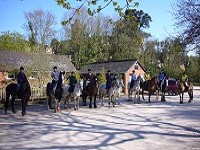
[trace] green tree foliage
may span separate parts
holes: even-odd
[[[66,0],[56,0],[58,5],[59,5],[68,10],[74,10],[72,14],[65,20],[61,23],[64,25],[68,24],[69,23],[73,20],[73,17],[77,14],[81,14],[81,10],[84,6],[86,4],[88,8],[87,10],[87,14],[91,16],[94,16],[95,14],[100,12],[105,8],[110,5],[112,5],[113,6],[115,11],[118,12],[119,16],[123,16],[124,12],[123,14],[124,9],[127,9],[133,6],[134,7],[138,6],[139,4],[138,2],[134,2],[134,4],[133,5],[133,0],[125,0],[121,3],[116,2],[118,1],[110,0],[104,0],[104,2],[103,3],[97,0],[89,0],[85,1],[79,0],[73,1],[73,3]]]
[[[103,70],[98,77],[98,83],[99,85],[103,83],[106,83],[106,74],[104,70]]]
[[[20,51],[30,51],[29,44],[21,34],[13,32],[14,33],[7,32],[3,32],[5,33],[1,33],[0,36],[0,50],[5,50]]]

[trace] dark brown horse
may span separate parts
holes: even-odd
[[[83,101],[83,105],[86,106],[86,100],[88,96],[90,97],[90,101],[89,108],[92,108],[92,97],[94,101],[94,108],[97,108],[96,101],[97,94],[98,90],[98,89],[97,85],[98,87],[96,76],[93,76],[90,81],[85,81],[83,86],[82,97]]]
[[[178,93],[180,97],[180,104],[183,104],[183,98],[184,92],[188,92],[189,98],[188,104],[189,103],[193,100],[193,86],[189,81],[188,83],[188,87],[185,86],[184,83],[180,82],[180,81],[179,79],[177,83]]]
[[[52,106],[52,102],[53,98],[55,101],[55,105],[54,109],[57,114],[57,112],[60,113],[61,111],[60,106],[63,93],[63,84],[65,72],[64,71],[60,71],[59,76],[58,83],[57,81],[56,87],[53,88],[56,88],[52,91],[51,83],[52,84],[50,81],[47,85],[46,93],[47,97],[48,109],[50,108],[54,108]]]
[[[27,79],[25,78],[23,82],[22,83],[22,84],[18,90],[17,89],[17,85],[16,83],[12,83],[7,86],[6,89],[6,97],[5,110],[5,114],[7,114],[7,109],[9,105],[9,99],[11,95],[12,98],[11,104],[12,110],[12,112],[15,113],[16,113],[16,112],[14,108],[14,103],[16,98],[21,99],[22,107],[22,116],[26,115],[26,107],[31,95],[31,90],[30,85]]]
[[[145,100],[144,97],[144,91],[148,91],[149,101],[150,103],[150,97],[157,89],[157,78],[155,75],[155,77],[150,80],[149,80],[142,82],[141,81],[142,95],[143,100]]]

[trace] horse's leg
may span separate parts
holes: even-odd
[[[149,91],[149,104],[150,102],[151,91]]]
[[[58,113],[61,113],[61,108],[60,107],[61,103],[61,99],[58,99]]]
[[[25,98],[21,98],[22,108],[22,116],[26,115],[25,114]]]
[[[189,100],[188,103],[192,103],[191,102],[193,99],[193,90],[189,90],[191,91],[188,91],[189,96]]]
[[[79,109],[79,105],[80,97],[78,95],[77,100],[77,111]]]
[[[184,92],[180,93],[180,104],[183,104],[183,96]]]
[[[92,108],[92,96],[90,96],[90,101],[89,108]]]
[[[6,95],[5,110],[5,114],[7,114],[7,110],[9,106],[9,99],[10,95]]]
[[[161,102],[164,102],[165,100],[165,92],[162,91],[161,96]]]
[[[76,101],[77,99],[75,98],[78,98],[74,96],[74,110],[77,110],[77,102]]]
[[[26,115],[26,109],[29,99],[28,97],[26,100],[25,98],[25,103],[24,112]]]
[[[57,113],[58,111],[58,102],[56,98],[55,99],[55,105],[54,112]]]
[[[82,101],[83,99],[82,103],[82,106],[86,106],[86,102],[87,96],[83,91],[82,96]]]
[[[144,89],[142,89],[142,97],[145,102],[144,95]]]
[[[97,108],[96,101],[96,95],[94,95],[94,108]]]

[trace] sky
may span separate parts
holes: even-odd
[[[63,16],[67,11],[60,6],[58,6],[56,0],[0,0],[0,32],[8,31],[13,32],[13,31],[18,32],[25,35],[25,31],[22,27],[23,25],[26,21],[24,16],[24,12],[27,11],[31,11],[35,9],[41,9],[45,11],[49,11],[54,14],[57,18],[57,29],[61,28],[60,22],[62,21]],[[152,20],[150,24],[150,28],[146,30],[145,31],[149,33],[156,39],[161,40],[167,37],[175,35],[174,26],[175,20],[173,19],[172,12],[172,5],[175,4],[174,0],[138,0],[139,4],[138,8],[136,9],[141,9],[146,13],[147,13],[151,16]],[[105,9],[102,13],[110,16],[114,16],[115,14],[114,7],[111,5]],[[115,0],[122,4],[126,0]],[[71,0],[73,4],[75,0]]]

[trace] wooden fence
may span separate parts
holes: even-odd
[[[30,99],[32,100],[46,98],[46,87],[34,87],[32,88],[31,89],[31,95]],[[0,91],[0,100],[4,98],[5,100],[6,96],[5,88],[1,88]]]

